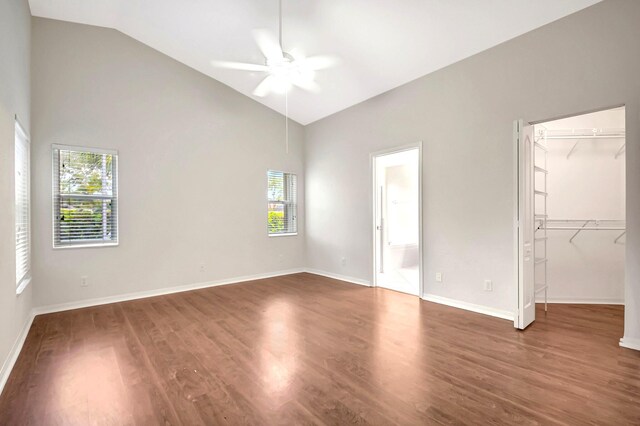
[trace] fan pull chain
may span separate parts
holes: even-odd
[[[285,92],[285,138],[286,152],[288,155],[289,151],[289,142],[288,121],[288,88]]]
[[[283,48],[282,37],[282,0],[279,0],[279,43],[281,47],[282,48]]]

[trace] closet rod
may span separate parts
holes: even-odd
[[[626,134],[625,128],[621,127],[619,128],[579,128],[557,129],[546,129],[540,132],[540,135],[548,139],[553,138],[553,139],[564,138],[568,139],[583,138],[624,138]]]
[[[622,231],[627,229],[624,227],[580,227],[576,226],[572,227],[566,226],[548,226],[544,229],[551,230],[577,230],[586,231],[590,230],[599,231],[618,230]]]
[[[549,217],[548,222],[552,223],[555,222],[567,223],[576,222],[583,223],[588,221],[589,222],[593,222],[596,224],[606,222],[625,222],[625,220],[623,219],[585,219],[581,218],[573,219],[558,219],[550,218]]]
[[[570,244],[577,237],[580,232],[585,231],[597,230],[602,231],[612,231],[610,230],[626,231],[626,226],[620,226],[611,225],[607,226],[599,226],[603,222],[614,223],[625,222],[622,220],[603,220],[590,219],[586,220],[547,220],[545,228],[547,230],[571,230],[576,231],[569,240]],[[554,222],[559,222],[567,224],[558,226],[548,225]],[[573,222],[584,222],[579,226],[572,226],[568,225]],[[591,222],[594,225],[588,226]],[[613,242],[617,242],[618,238]]]
[[[570,140],[579,139],[618,139],[627,137],[624,135],[578,135],[574,136],[568,135],[563,135],[561,136],[547,136],[546,139],[566,139]]]

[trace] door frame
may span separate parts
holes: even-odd
[[[519,324],[520,278],[519,251],[519,205],[520,201],[519,172],[520,163],[519,158],[519,143],[512,143],[513,155],[513,207],[513,248],[515,301],[514,316],[514,326],[517,330]],[[574,117],[623,107],[625,108],[625,128],[628,132],[631,122],[630,107],[628,103],[622,103],[610,104],[609,106],[588,109],[578,112],[539,119],[534,121],[522,120],[531,125],[536,125],[551,121]],[[629,165],[625,155],[625,199],[627,207],[625,217],[629,217],[628,212],[628,201],[629,187],[627,179],[628,175]],[[518,132],[517,123],[518,119],[514,119],[513,126],[512,142],[517,140]],[[625,290],[627,286],[628,266],[628,248],[625,253]],[[624,301],[625,309],[625,328],[627,323],[626,318],[627,314],[628,296],[627,292],[625,291]]]
[[[377,191],[376,184],[376,158],[382,156],[411,150],[418,149],[418,207],[419,229],[419,282],[418,297],[423,299],[424,291],[424,257],[423,210],[423,142],[419,141],[414,143],[402,145],[370,153],[370,166],[371,188],[369,204],[372,219],[371,226],[372,270],[372,287],[378,287],[377,278],[377,273],[376,222],[376,208],[375,204]]]
[[[515,294],[514,315],[514,328],[518,328],[519,324],[520,288],[520,268],[519,231],[520,179],[520,162],[518,136],[519,136],[518,122],[517,118],[512,124],[512,132],[513,166],[513,201],[513,238],[513,257]]]

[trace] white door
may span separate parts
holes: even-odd
[[[419,166],[420,148],[416,147],[395,152],[373,155],[374,177],[374,204],[373,209],[375,214],[374,261],[375,268],[374,277],[377,286],[415,295],[420,295],[421,258],[420,251],[420,170]]]
[[[515,136],[518,153],[518,316],[517,325],[518,329],[524,329],[535,320],[535,252],[534,248],[535,242],[535,235],[534,178],[534,131],[533,126],[519,119],[515,124]]]

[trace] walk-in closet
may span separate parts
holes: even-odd
[[[534,129],[535,139],[535,190],[534,194],[535,216],[535,268],[536,302],[545,304],[545,309],[552,309],[554,303],[624,304],[625,250],[625,109],[623,107],[537,124]]]

